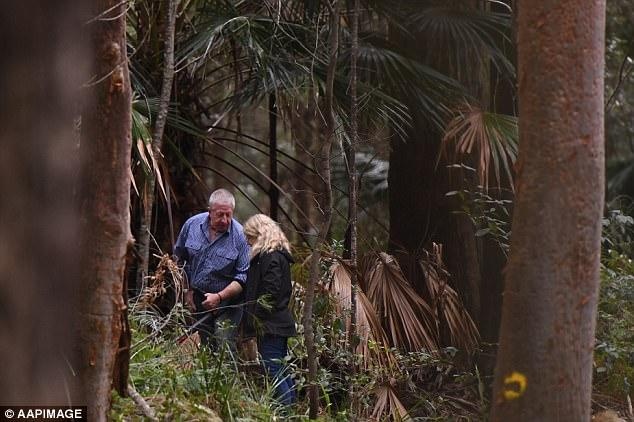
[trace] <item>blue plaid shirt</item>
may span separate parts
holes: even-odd
[[[245,286],[249,264],[249,248],[241,225],[233,218],[228,231],[220,235],[212,242],[210,238],[210,221],[208,212],[203,212],[188,219],[182,227],[174,248],[174,253],[181,263],[185,262],[184,269],[189,282],[189,286],[208,293],[213,293],[221,291],[234,280]]]

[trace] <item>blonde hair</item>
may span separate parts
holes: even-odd
[[[271,252],[277,250],[285,250],[290,253],[290,244],[287,238],[276,222],[269,217],[263,214],[256,214],[249,218],[244,225],[244,232],[247,237],[255,239],[250,251],[251,258],[261,253]]]

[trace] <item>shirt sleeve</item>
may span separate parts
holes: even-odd
[[[189,256],[185,245],[189,230],[189,224],[186,222],[181,229],[181,230],[174,246],[173,254],[178,260],[181,264],[188,260]]]
[[[247,279],[247,274],[249,267],[249,247],[243,234],[240,236],[240,240],[238,244],[238,255],[235,266],[236,274],[234,280],[238,281],[244,289]]]

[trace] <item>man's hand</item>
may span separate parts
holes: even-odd
[[[184,293],[183,298],[184,303],[187,308],[192,312],[196,311],[195,303],[193,297],[193,290],[188,290],[188,291]]]
[[[202,303],[202,305],[205,309],[212,310],[216,308],[220,305],[221,301],[221,296],[217,293],[205,293],[205,299]]]

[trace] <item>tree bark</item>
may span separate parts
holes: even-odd
[[[293,107],[289,113],[291,130],[294,140],[294,156],[298,159],[294,166],[294,172],[297,176],[289,180],[289,190],[292,194],[294,200],[303,211],[306,217],[302,216],[297,210],[293,209],[293,214],[301,232],[311,240],[310,244],[314,244],[315,231],[312,227],[316,227],[317,213],[314,198],[321,195],[321,183],[313,168],[309,167],[317,154],[318,148],[322,140],[323,125],[318,120],[318,114],[314,100],[310,100],[305,104],[300,103]],[[296,234],[294,242],[301,242],[302,237]],[[315,96],[310,90],[307,96],[309,99]],[[309,165],[301,165],[305,162]]]
[[[279,191],[275,185],[278,184],[277,147],[277,128],[278,108],[276,102],[276,94],[272,92],[269,96],[269,104],[268,108],[269,114],[269,177],[275,183],[271,183],[269,189],[269,203],[270,217],[274,220],[279,222],[278,218],[279,200]]]
[[[507,268],[498,359],[495,378],[492,421],[590,421],[590,407],[594,338],[599,272],[601,221],[604,195],[603,106],[603,76],[605,0],[567,0],[563,1],[536,1],[518,11],[518,39],[520,140],[519,169],[510,256]]]
[[[163,74],[159,104],[152,140],[152,153],[157,164],[161,161],[162,154],[163,136],[166,123],[174,76],[174,50],[176,13],[178,0],[168,0],[167,5],[165,32]],[[141,202],[144,206],[142,211],[138,237],[139,261],[136,278],[136,289],[139,290],[144,284],[144,279],[148,275],[150,256],[150,241],[152,214],[156,196],[156,183],[158,168],[152,168],[145,185],[144,196],[146,200]],[[172,205],[166,202],[167,208]]]
[[[356,153],[359,142],[358,123],[357,70],[359,47],[359,23],[360,7],[359,0],[353,0],[352,5],[352,11],[349,12],[351,21],[351,34],[350,97],[351,101],[350,110],[350,141],[345,151],[348,170],[348,218],[349,256],[351,267],[350,316],[350,331],[348,335],[350,352],[354,354],[357,344],[357,320],[356,316],[357,302],[356,292],[358,284],[358,273],[357,269],[358,259],[357,229],[358,217],[357,205],[358,197],[358,176],[356,166]],[[356,398],[352,383],[349,394],[352,404]],[[354,361],[351,367],[351,376],[357,372],[356,364]]]
[[[335,0],[331,12],[329,43],[329,58],[326,83],[323,114],[325,118],[326,139],[320,146],[319,152],[315,160],[315,169],[323,184],[324,194],[317,200],[320,210],[320,222],[316,241],[311,256],[308,288],[306,292],[303,318],[305,341],[307,350],[308,374],[309,419],[313,420],[317,418],[319,407],[319,391],[317,381],[317,353],[314,339],[313,314],[313,307],[315,292],[320,275],[321,248],[326,244],[326,240],[330,229],[332,214],[331,165],[330,163],[332,146],[336,131],[334,111],[334,82],[338,55],[339,37],[339,23],[341,3]],[[316,101],[315,96],[308,101]]]
[[[395,134],[391,139],[390,163],[388,172],[390,227],[388,251],[396,256],[405,274],[419,292],[423,290],[424,276],[421,271],[419,263],[423,256],[423,248],[428,247],[432,241],[443,244],[445,253],[444,261],[451,275],[451,282],[462,298],[472,317],[477,321],[480,308],[480,269],[477,251],[473,249],[476,244],[475,231],[467,216],[455,214],[456,206],[444,195],[451,190],[463,189],[468,182],[454,170],[447,169],[447,159],[438,160],[443,132],[423,113],[414,106],[410,106],[413,123],[404,138]],[[482,80],[483,70],[469,55],[447,54],[444,50],[465,50],[454,45],[459,41],[446,34],[442,40],[435,39],[438,35],[438,31],[421,32],[413,37],[403,34],[396,25],[389,30],[394,43],[404,49],[405,54],[460,81],[474,98],[481,98],[489,81]],[[477,1],[435,0],[416,7],[424,8],[438,6],[458,9],[477,10]],[[411,100],[404,98],[406,104],[416,104]]]
[[[478,356],[478,364],[481,372],[485,377],[493,376],[501,318],[503,283],[503,272],[507,262],[506,253],[491,235],[485,235],[481,240],[482,259],[481,270],[481,277],[480,318],[478,326],[482,341],[481,348],[482,352]],[[493,112],[517,117],[517,96],[515,79],[491,66],[491,108]],[[496,199],[514,200],[513,181],[501,175],[501,179],[497,182],[500,188],[490,189],[489,194]],[[512,41],[509,47],[511,49],[509,58],[515,67],[517,66],[515,27],[516,21],[515,17],[516,13],[515,1],[509,1],[512,11],[511,27],[508,32]],[[491,6],[492,11],[498,13],[508,13],[507,7],[494,2]],[[504,43],[502,37],[498,36],[499,43]],[[512,214],[512,206],[507,208]]]
[[[131,92],[126,53],[125,26],[125,4],[115,0],[101,0],[95,2],[94,18],[89,25],[93,54],[93,66],[94,82],[87,88],[90,101],[86,104],[82,117],[80,184],[79,193],[82,231],[80,264],[81,280],[79,290],[81,299],[80,312],[80,359],[79,376],[85,403],[88,407],[88,421],[105,421],[109,412],[114,363],[124,322],[123,275],[127,243],[131,240],[129,225],[130,182],[129,178],[131,143]]]
[[[74,196],[78,158],[78,132],[73,126],[73,119],[78,117],[77,109],[81,84],[85,81],[87,66],[87,46],[83,43],[82,26],[85,15],[83,2],[70,0],[51,2],[25,0],[18,2],[6,2],[0,9],[0,37],[3,41],[3,51],[0,57],[0,91],[3,97],[0,103],[0,190],[2,194],[0,205],[0,358],[1,365],[0,400],[3,405],[55,405],[75,403],[76,383],[68,364],[74,362],[73,347],[76,342],[75,332],[71,328],[76,320],[76,291],[78,284],[78,274],[76,270],[78,218]]]

